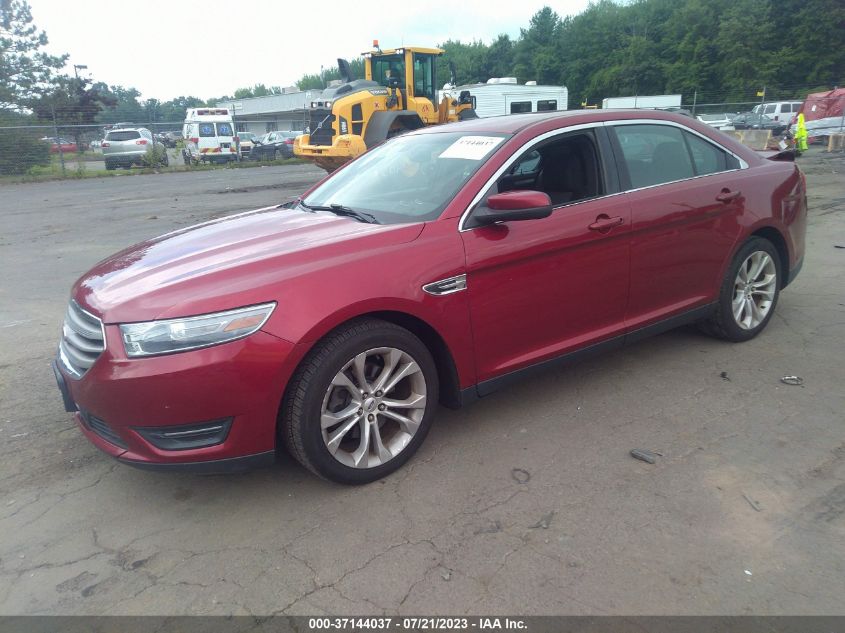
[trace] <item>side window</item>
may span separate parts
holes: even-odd
[[[631,188],[638,188],[691,178],[695,175],[693,166],[681,129],[665,125],[635,124],[613,126],[630,178]]]
[[[514,102],[510,104],[510,114],[521,113],[528,113],[532,111],[532,104],[529,100],[525,102]]]
[[[539,100],[537,103],[537,111],[557,111],[557,100]]]
[[[775,113],[777,106],[777,104],[770,104],[766,105],[764,110],[764,114],[771,114]]]
[[[598,152],[593,133],[588,131],[581,131],[566,134],[545,143],[521,156],[511,172],[501,177],[497,184],[497,192],[522,189],[541,191],[549,195],[553,205],[558,206],[596,197],[604,194],[604,183],[600,167]]]
[[[529,152],[520,159],[510,173],[513,175],[524,175],[536,172],[539,166],[541,156],[538,150],[534,150]]]
[[[695,169],[697,175],[706,175],[720,172],[735,168],[733,165],[736,161],[724,151],[716,147],[712,144],[697,136],[687,132],[683,132],[684,136],[689,146]],[[731,166],[729,166],[728,158],[732,158]]]
[[[214,137],[215,133],[214,124],[212,123],[199,123],[199,137]]]

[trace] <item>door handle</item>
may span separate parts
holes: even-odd
[[[589,225],[588,229],[601,232],[606,232],[615,227],[623,224],[625,220],[621,217],[609,217],[603,214],[597,217],[595,222]]]
[[[737,199],[741,196],[741,190],[731,191],[725,187],[716,197],[716,200],[720,202],[727,203]]]

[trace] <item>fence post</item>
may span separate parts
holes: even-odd
[[[61,164],[61,172],[63,177],[66,175],[65,164],[61,141],[58,130],[56,115],[55,110],[55,106],[51,104],[51,109],[54,127],[55,137]]]
[[[694,93],[694,98],[692,108],[692,113],[693,117],[695,116],[697,99],[697,88]]]

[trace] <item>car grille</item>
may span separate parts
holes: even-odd
[[[321,145],[330,146],[335,132],[333,128],[335,117],[329,109],[321,108],[315,108],[310,111],[309,127],[310,133],[310,145]]]
[[[78,378],[83,376],[105,349],[105,342],[102,321],[93,315],[80,308],[72,299],[68,306],[63,326],[63,332],[59,347],[59,358],[63,367],[74,377]]]
[[[87,428],[100,437],[110,443],[124,449],[128,449],[127,445],[117,433],[104,421],[86,411],[81,411],[81,416]]]

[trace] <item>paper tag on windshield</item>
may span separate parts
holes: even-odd
[[[485,156],[494,148],[505,139],[501,137],[479,136],[464,136],[455,142],[439,155],[439,158],[452,158],[474,160],[480,160]]]

